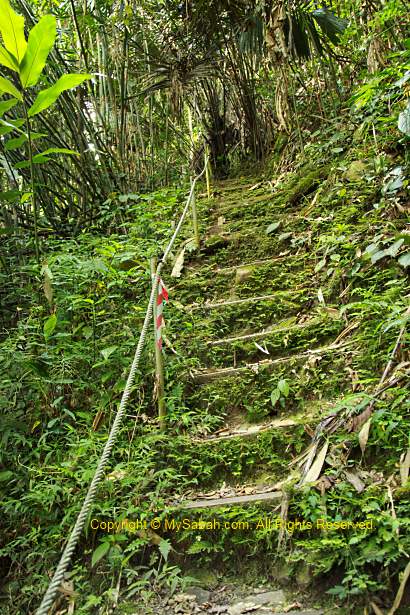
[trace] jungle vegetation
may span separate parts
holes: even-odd
[[[180,534],[105,534],[89,529],[83,534],[55,612],[95,613],[122,612],[138,602],[145,613],[152,597],[182,589],[201,567],[217,568],[224,574],[251,572],[319,594],[332,613],[406,613],[409,607],[410,500],[409,337],[406,327],[409,318],[410,4],[405,0],[342,0],[324,4],[311,0],[210,0],[205,1],[0,0],[0,611],[6,615],[36,612],[88,488],[118,406],[144,317],[151,284],[150,259],[162,255],[182,211],[192,180],[209,160],[210,192],[203,175],[196,193],[202,245],[196,250],[188,220],[163,276],[170,289],[164,338],[166,430],[158,424],[153,341],[145,346],[127,416],[110,461],[110,472],[99,490],[94,510],[102,518],[151,517],[154,510],[168,515],[176,495],[220,491],[220,484],[245,485],[265,481],[284,484],[281,513],[285,518],[374,519],[374,530],[353,533],[223,533],[205,538],[188,529]],[[239,418],[252,426],[289,417],[294,422],[243,441],[235,437],[205,445],[198,440],[234,427]],[[256,520],[264,509],[256,505],[225,510],[226,518]],[[260,362],[279,359],[273,370],[258,367]],[[265,297],[260,304],[246,303],[253,297]]]

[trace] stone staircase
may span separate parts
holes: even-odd
[[[245,441],[249,451],[254,446],[254,465],[249,477],[230,470],[229,463],[217,468],[212,483],[205,481],[218,495],[204,497],[204,489],[198,476],[198,494],[177,494],[174,501],[179,508],[196,509],[280,500],[282,491],[275,486],[289,476],[289,465],[303,441],[308,444],[315,425],[328,414],[332,406],[352,386],[344,365],[355,357],[354,328],[339,315],[339,288],[328,298],[318,289],[315,270],[317,257],[310,249],[311,234],[305,213],[310,207],[309,196],[289,205],[286,201],[279,202],[269,183],[237,180],[218,184],[215,199],[200,202],[205,239],[200,253],[192,256],[179,278],[169,280],[173,321],[166,329],[171,346],[191,365],[181,376],[186,383],[185,403],[197,416],[194,433],[189,433],[190,450],[194,459],[198,447],[223,447],[228,440],[236,442],[239,455]],[[275,451],[278,462],[274,472],[264,459],[258,460],[258,438],[281,433],[275,437],[282,441],[281,451]],[[283,379],[290,391],[273,405],[271,399],[272,392]],[[201,429],[204,416],[212,416],[212,431]],[[231,493],[227,495],[218,487],[217,480],[230,485]],[[260,473],[266,477],[261,486],[257,480]],[[276,230],[268,231],[274,221]],[[243,495],[244,483],[249,492]],[[275,438],[268,445],[275,447]]]

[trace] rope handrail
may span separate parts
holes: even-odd
[[[164,253],[158,264],[152,280],[152,286],[144,321],[137,346],[127,379],[118,410],[92,480],[89,487],[82,506],[53,576],[40,605],[35,615],[47,615],[54,601],[69,565],[81,534],[83,530],[97,492],[97,488],[103,478],[105,469],[118,434],[125,412],[135,378],[136,371],[138,366],[152,314],[155,295],[156,282],[169,255],[185,219],[187,213],[193,197],[196,183],[206,171],[207,165],[207,159],[203,171],[193,179],[188,197],[179,221]]]

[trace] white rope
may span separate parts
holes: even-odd
[[[91,509],[99,484],[103,478],[105,469],[107,464],[124,416],[147,333],[148,328],[151,320],[155,295],[155,284],[168,257],[188,211],[197,181],[205,171],[205,167],[202,172],[196,177],[192,183],[189,195],[178,224],[161,260],[158,264],[153,281],[151,292],[142,329],[117,413],[94,475],[89,487],[81,509],[51,581],[38,609],[35,615],[47,615],[54,601],[69,565]]]

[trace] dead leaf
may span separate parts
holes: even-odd
[[[358,436],[360,446],[362,453],[363,454],[364,454],[368,439],[371,421],[371,416],[364,424],[361,429]]]
[[[345,470],[345,475],[348,481],[349,482],[353,485],[357,492],[359,493],[363,492],[365,488],[365,484],[363,482],[356,473],[349,471]]]
[[[101,410],[99,410],[96,415],[93,421],[92,427],[93,431],[96,431],[98,428],[104,415],[104,412]]]
[[[316,484],[316,488],[320,491],[323,496],[325,492],[325,491],[331,488],[333,484],[332,480],[327,476],[322,475],[319,479]]]
[[[260,346],[258,343],[254,342],[255,346],[261,351],[264,353],[269,355],[270,354],[267,348],[266,349],[266,345],[265,343],[265,347]]]
[[[295,609],[300,609],[302,608],[302,604],[298,602],[293,602],[293,603],[283,608],[283,612],[286,613]]]
[[[384,615],[383,611],[373,602],[370,602],[371,607],[372,607],[375,614],[376,615]]]
[[[402,487],[406,484],[409,477],[410,461],[410,447],[409,447],[406,454],[403,453],[400,459],[400,475]]]
[[[124,470],[116,470],[107,475],[107,480],[114,481],[123,479],[126,475],[126,471]]]
[[[179,254],[176,259],[171,273],[171,277],[177,278],[181,276],[181,274],[183,267],[184,263],[185,247],[184,247]]]
[[[53,296],[52,279],[53,277],[51,271],[48,266],[47,262],[45,262],[42,268],[43,276],[44,276],[43,283],[43,287],[44,293],[48,302],[51,308],[53,305]]]
[[[317,455],[313,463],[302,482],[302,484],[315,481],[319,478],[326,456],[328,449],[328,442],[326,442],[320,451]]]
[[[59,592],[69,597],[74,597],[78,596],[78,593],[74,591],[74,586],[72,581],[62,581],[58,589]]]
[[[356,431],[362,427],[370,417],[372,413],[372,407],[368,406],[364,411],[350,420],[350,423],[347,428],[347,431],[352,432],[352,431]]]
[[[402,579],[392,607],[388,613],[388,615],[393,615],[399,607],[402,599],[407,581],[410,575],[410,561],[409,561],[403,573]]]
[[[320,287],[317,294],[318,298],[318,299],[321,304],[325,305],[325,302],[322,290]]]

